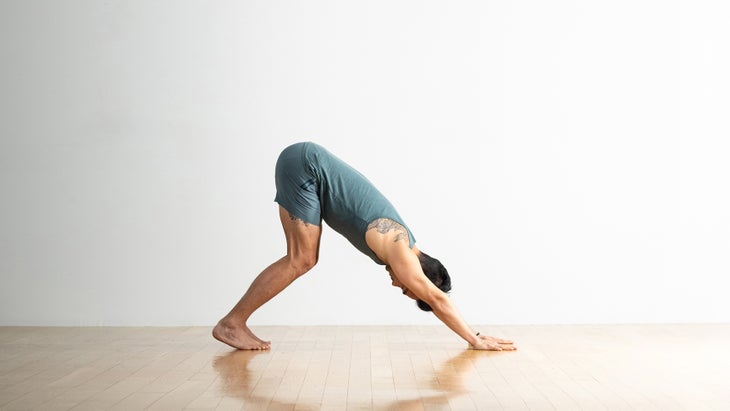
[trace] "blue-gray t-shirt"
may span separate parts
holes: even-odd
[[[276,201],[295,216],[313,224],[318,224],[316,205],[311,202],[318,201],[320,217],[331,227],[343,236],[359,250],[379,264],[384,264],[366,244],[365,235],[369,224],[379,218],[387,218],[400,224],[408,231],[410,248],[414,246],[415,238],[394,207],[385,197],[365,176],[318,144],[310,142],[303,142],[287,147],[281,154],[277,163],[277,194]],[[300,172],[296,169],[300,167],[304,167]],[[293,180],[298,173],[299,179]]]

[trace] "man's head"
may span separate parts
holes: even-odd
[[[447,270],[438,260],[431,257],[419,250],[418,258],[423,272],[436,287],[446,293],[451,290],[451,281]],[[424,311],[432,311],[432,309],[428,304],[421,300],[401,282],[395,275],[390,266],[386,265],[385,269],[389,272],[392,281],[392,285],[401,289],[404,295],[416,301],[419,308]]]
[[[418,256],[423,272],[435,286],[447,294],[451,289],[451,282],[449,274],[445,267],[441,263],[439,260],[431,257],[424,252],[420,251]],[[432,308],[422,300],[418,299],[417,302],[417,306],[424,311],[432,311]]]

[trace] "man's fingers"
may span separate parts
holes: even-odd
[[[470,344],[469,343],[468,348],[473,349],[478,349],[494,351],[514,351],[518,349],[513,345],[513,341],[509,340],[499,339],[494,337],[484,336],[478,336],[483,344],[479,344],[484,348],[479,348],[475,347]]]
[[[513,344],[513,341],[511,340],[502,339],[494,337],[487,336],[483,336],[482,338],[494,342],[501,344]]]

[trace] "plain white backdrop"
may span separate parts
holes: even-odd
[[[409,1],[35,1],[3,0],[0,9],[0,325],[213,325],[240,297],[254,277],[286,250],[274,197],[273,169],[278,152],[293,141],[315,140],[363,172],[389,197],[416,235],[420,248],[443,261],[453,275],[453,298],[469,322],[483,324],[689,322],[730,322],[730,300],[727,295],[730,266],[730,28],[727,2],[686,0],[465,2]],[[320,264],[252,317],[251,324],[437,324],[392,286],[386,272],[325,226]]]

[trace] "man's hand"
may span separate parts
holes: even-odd
[[[483,335],[477,335],[478,343],[475,345],[469,345],[470,349],[480,350],[503,351],[512,351],[518,349],[513,345],[513,341],[501,339],[489,336]]]

